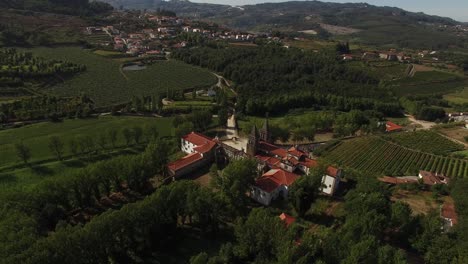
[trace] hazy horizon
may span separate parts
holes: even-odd
[[[427,14],[448,17],[464,22],[468,22],[468,0],[448,0],[444,1],[432,0],[414,0],[410,1],[406,0],[372,0],[362,1],[364,0],[357,1],[325,0],[322,2],[337,2],[341,3],[352,2],[366,2],[373,5],[380,6],[392,6],[397,7],[414,12],[423,12]],[[189,0],[193,2],[204,3],[226,4],[229,5],[242,5],[263,3],[270,2],[286,2],[289,0]],[[301,1],[308,1],[306,0],[298,0]]]

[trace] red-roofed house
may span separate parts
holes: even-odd
[[[296,218],[287,214],[283,213],[278,217],[282,220],[280,221],[283,221],[286,225],[287,227],[294,223],[296,220]]]
[[[391,132],[398,132],[403,130],[403,127],[396,124],[392,122],[388,121],[386,123],[386,132],[390,133]]]
[[[195,132],[191,132],[191,133],[186,135],[181,138],[181,150],[186,153],[189,154],[202,151],[210,151],[212,147],[213,147],[217,144],[210,138],[206,136]]]
[[[213,161],[216,142],[209,138],[201,134],[195,132],[191,132],[190,134],[186,135],[181,138],[181,150],[189,155],[169,164],[168,165],[168,170],[170,175],[175,178],[185,175],[192,172],[197,169],[206,165]]]
[[[452,202],[446,202],[442,205],[441,210],[441,216],[443,219],[445,223],[445,230],[447,230],[449,229],[458,223],[458,216],[456,212],[454,203]]]
[[[280,168],[290,173],[309,174],[311,169],[320,166],[316,160],[308,158],[308,155],[294,147],[289,148],[287,150],[265,142],[259,142],[259,151],[266,154],[264,155],[257,155],[256,157],[259,162],[259,168],[265,171],[265,169],[273,169]],[[323,187],[321,189],[322,192],[329,195],[333,195],[337,189],[342,176],[342,170],[329,166],[322,180]]]
[[[286,199],[288,195],[288,190],[289,186],[295,182],[299,176],[295,174],[285,171],[281,169],[272,169],[265,173],[259,178],[257,179],[255,183],[252,187],[251,193],[251,197],[258,202],[264,205],[268,206],[274,200],[280,197]]]

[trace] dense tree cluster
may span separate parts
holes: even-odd
[[[61,231],[59,226],[66,226],[66,222],[70,216],[70,212],[77,209],[94,208],[99,211],[102,206],[102,198],[108,196],[112,193],[124,191],[128,189],[136,193],[145,194],[151,188],[147,180],[156,175],[164,173],[164,169],[167,162],[168,144],[159,140],[151,142],[142,154],[131,156],[122,156],[110,160],[98,162],[88,166],[72,174],[45,180],[32,189],[14,190],[2,193],[0,197],[2,204],[0,227],[1,244],[0,254],[3,260],[20,255],[23,250],[34,245],[40,248],[46,246],[40,241],[51,231],[56,230],[56,234],[46,239],[53,241],[67,234],[68,230],[81,229],[81,227],[68,227]],[[44,249],[37,257],[49,251]],[[10,259],[10,263],[19,263]]]
[[[237,108],[247,114],[262,115],[266,112],[274,113],[282,113],[294,108],[311,107],[336,109],[342,111],[349,111],[353,109],[379,111],[387,115],[400,115],[400,105],[389,94],[389,90],[378,86],[378,81],[362,70],[349,67],[337,59],[335,51],[316,53],[292,48],[288,49],[271,44],[253,48],[240,48],[230,47],[226,48],[200,47],[188,49],[181,49],[173,53],[174,57],[188,63],[206,67],[221,73],[227,78],[234,81],[239,94]]]
[[[112,6],[106,3],[98,1],[80,0],[24,0],[20,1],[2,1],[0,4],[0,8],[11,8],[29,10],[44,12],[48,12],[64,14],[89,16],[108,13],[113,10]]]
[[[53,121],[58,121],[61,117],[78,118],[87,117],[94,112],[94,103],[90,98],[85,95],[72,98],[59,98],[52,96],[41,96],[21,99],[10,103],[5,103],[0,105],[0,123],[15,121],[45,119],[49,119]]]
[[[0,49],[0,87],[12,87],[23,86],[25,82],[43,82],[47,79],[60,77],[58,78],[65,78],[69,76],[85,70],[87,68],[83,65],[79,65],[68,62],[53,60],[45,60],[45,59],[33,56],[31,52],[20,52],[15,49]]]
[[[400,98],[400,102],[403,107],[410,113],[416,116],[417,119],[425,120],[430,121],[441,121],[445,118],[446,114],[444,108],[450,107],[449,102],[443,99],[443,95],[433,94],[434,95],[429,95],[409,96]]]

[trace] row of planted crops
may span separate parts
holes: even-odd
[[[324,153],[324,157],[328,160],[339,165],[348,167],[372,174],[393,176],[412,175],[417,175],[418,171],[423,170],[441,173],[451,177],[468,177],[468,167],[467,160],[446,156],[442,156],[411,149],[386,140],[379,137],[367,137],[365,138],[358,138],[344,141],[336,145]]]

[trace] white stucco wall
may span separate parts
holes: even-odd
[[[324,185],[322,188],[322,192],[327,193],[325,194],[333,195],[334,192],[337,184],[336,185],[336,180],[335,178],[328,175],[324,175],[322,179],[322,184]]]
[[[194,152],[194,150],[193,150],[196,146],[190,142],[186,141],[183,139],[181,139],[181,150],[186,153],[189,154],[195,153]]]

